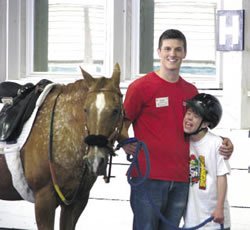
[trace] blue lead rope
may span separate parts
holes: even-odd
[[[116,150],[120,148],[124,145],[137,142],[136,148],[135,152],[133,156],[127,154],[127,160],[132,163],[131,164],[127,172],[127,180],[131,187],[137,187],[141,185],[146,181],[149,176],[150,172],[150,162],[149,153],[147,147],[145,143],[141,141],[139,141],[135,138],[129,138],[121,142],[117,145]],[[180,228],[175,226],[168,220],[163,215],[157,206],[156,206],[151,197],[148,193],[146,189],[144,189],[144,192],[152,207],[155,212],[158,216],[163,222],[171,227],[171,229],[193,230],[194,230],[202,227],[213,220],[214,219],[212,216],[203,221],[202,223],[193,227],[187,228]],[[145,155],[146,163],[146,171],[144,177],[141,173],[139,166],[138,160],[138,156],[140,152],[141,149],[143,149]],[[141,179],[136,183],[133,183],[131,179],[132,179],[131,175],[132,169],[135,167]],[[221,228],[219,229],[223,230],[225,225],[221,224],[220,226]]]

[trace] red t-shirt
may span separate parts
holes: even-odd
[[[150,159],[150,178],[153,179],[188,182],[189,170],[189,142],[184,138],[183,123],[183,118],[186,110],[185,101],[198,93],[197,88],[180,77],[176,83],[169,83],[158,76],[155,72],[152,72],[147,74],[147,75],[136,80],[128,87],[124,104],[126,118],[132,121],[135,137],[146,144],[149,151]],[[139,164],[142,173],[145,173],[146,164],[144,153],[139,153]],[[132,176],[136,176],[135,171]]]

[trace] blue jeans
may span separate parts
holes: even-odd
[[[170,181],[165,181],[147,179],[144,184],[137,187],[131,187],[131,193],[130,202],[132,210],[134,215],[133,224],[133,230],[168,230],[172,228],[161,221],[159,217],[155,212],[145,193],[146,190],[149,197],[150,196],[152,200],[157,207],[165,217],[165,218],[171,222],[176,226],[178,226],[185,210],[187,202],[189,187],[189,183],[176,182]],[[133,178],[131,182],[135,183],[141,178]]]

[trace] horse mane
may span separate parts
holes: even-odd
[[[101,78],[97,78],[97,80],[96,80],[94,85],[90,88],[93,90],[96,90],[97,91],[101,89],[108,89],[112,88],[111,85],[112,87],[111,81],[110,79],[103,77],[99,77]]]
[[[62,85],[62,92],[65,94],[71,93],[72,95],[72,92],[86,92],[90,90],[93,91],[98,91],[103,89],[113,91],[119,93],[117,94],[121,94],[119,86],[118,89],[114,84],[111,78],[107,78],[102,76],[103,77],[93,78],[95,79],[93,85],[89,88],[85,80],[83,79],[78,80],[72,83],[69,83],[65,85]]]
[[[90,90],[92,91],[96,91],[103,90],[103,89],[113,91],[119,93],[117,94],[121,94],[119,86],[118,89],[113,82],[111,78],[99,77],[100,78],[95,78],[95,83],[91,86]]]
[[[74,82],[63,85],[62,86],[62,92],[66,94],[70,93],[71,94],[73,92],[78,92],[80,90],[82,92],[86,92],[88,91],[88,87],[86,83],[83,79],[79,79],[81,80],[77,80]]]

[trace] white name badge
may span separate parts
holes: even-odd
[[[160,98],[156,98],[156,105],[157,109],[159,107],[166,107],[170,104],[169,103],[168,97],[162,97]]]

